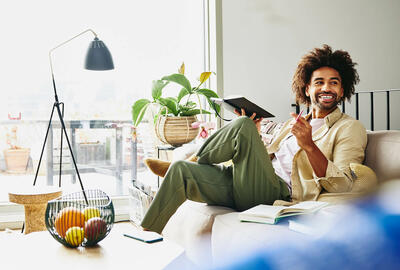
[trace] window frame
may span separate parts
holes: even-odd
[[[218,1],[212,0],[202,0],[203,4],[203,34],[204,46],[203,44],[204,51],[203,70],[212,70],[216,71],[217,64],[214,58],[216,53],[215,30],[216,16],[215,9]],[[21,229],[25,218],[24,215],[24,209],[23,205],[19,205],[11,202],[0,202],[0,230],[11,229]],[[115,213],[115,222],[124,221],[129,220],[129,195],[125,195],[121,196],[110,196],[113,202]],[[207,83],[207,87],[213,88],[217,85],[216,80],[210,79]],[[203,100],[204,108],[208,105],[205,99]],[[222,69],[218,71],[222,73]]]

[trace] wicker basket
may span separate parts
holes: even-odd
[[[155,127],[155,132],[158,138],[163,142],[171,145],[177,147],[189,142],[195,139],[199,132],[199,128],[192,128],[191,124],[197,121],[196,116],[187,116],[182,117],[176,116],[160,116],[157,120]]]

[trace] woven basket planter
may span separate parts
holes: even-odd
[[[155,127],[155,132],[158,138],[163,142],[171,145],[177,147],[189,142],[195,139],[199,132],[199,128],[192,128],[191,124],[197,121],[196,116],[187,116],[182,117],[176,116],[160,116],[157,120]]]

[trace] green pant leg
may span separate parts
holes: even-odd
[[[230,207],[234,207],[232,189],[232,168],[219,165],[208,165],[185,161],[177,161],[172,164],[167,173],[160,188],[155,197],[141,224],[145,228],[156,232],[161,233],[167,222],[181,204],[187,199],[199,202],[205,202],[212,205],[217,205]]]
[[[256,127],[252,120],[246,117],[239,117],[233,122],[217,131],[206,141],[197,154],[198,158],[198,163],[205,164],[213,164],[223,162],[232,159],[233,163],[233,192],[236,209],[240,211],[244,210],[259,204],[271,204],[278,199],[290,200],[290,194],[286,185],[282,179],[276,175],[268,154],[261,140]]]

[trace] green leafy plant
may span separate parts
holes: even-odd
[[[218,95],[212,90],[205,88],[200,88],[209,78],[213,72],[204,72],[200,74],[199,83],[196,87],[192,87],[189,81],[184,74],[185,70],[185,66],[183,62],[177,73],[162,77],[160,80],[154,80],[152,84],[152,96],[153,100],[145,99],[140,99],[136,101],[132,107],[132,117],[134,126],[137,127],[140,123],[146,111],[150,104],[159,104],[160,106],[159,110],[155,117],[154,122],[161,115],[186,116],[191,116],[199,114],[212,114],[208,111],[203,109],[201,106],[200,96],[204,96],[211,107],[216,109],[218,113],[220,110],[220,105],[212,103],[211,98],[218,98]],[[162,97],[163,90],[170,82],[177,84],[182,87],[177,97]]]

